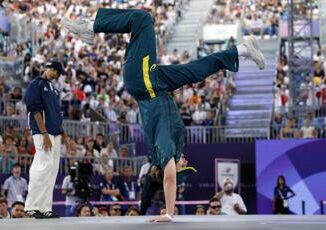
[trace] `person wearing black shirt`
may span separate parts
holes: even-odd
[[[286,181],[284,176],[279,176],[277,179],[277,184],[275,188],[274,189],[274,210],[274,214],[290,214],[292,213],[289,208],[289,203],[288,201],[289,199],[294,197],[296,195],[295,194],[291,188],[286,185]]]

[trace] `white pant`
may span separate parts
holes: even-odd
[[[61,135],[53,136],[54,135],[49,135],[52,145],[51,151],[44,151],[42,147],[43,145],[43,135],[38,134],[33,136],[34,143],[36,151],[29,173],[30,178],[28,188],[28,193],[25,205],[25,210],[27,211],[38,210],[42,212],[52,211],[53,193],[55,183],[59,168],[60,158]]]

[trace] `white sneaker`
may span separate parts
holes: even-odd
[[[257,41],[255,37],[254,36],[250,36],[249,39],[244,42],[243,45],[247,47],[248,51],[248,55],[247,57],[252,59],[256,64],[260,70],[264,69],[265,67],[265,60],[264,56],[260,50],[259,51],[259,46]]]
[[[90,45],[93,45],[93,39],[95,35],[95,33],[91,30],[88,27],[89,21],[85,19],[79,19],[73,20],[66,18],[64,18],[63,23],[64,28],[68,30],[68,31],[72,33],[79,38],[84,42]]]

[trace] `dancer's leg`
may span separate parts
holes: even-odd
[[[219,52],[214,53],[208,56],[189,63],[188,64],[178,65],[160,66],[157,68],[159,81],[161,81],[166,84],[168,91],[172,91],[183,86],[187,84],[191,84],[203,81],[203,80],[222,69],[226,69],[233,72],[237,72],[239,68],[239,62],[238,58],[241,56],[249,58],[253,60],[257,65],[259,69],[264,69],[265,65],[265,60],[263,54],[259,51],[259,47],[255,37],[251,37],[242,44],[239,45],[230,49]]]
[[[174,158],[172,158],[166,166],[164,170],[164,189],[166,208],[167,214],[173,216],[176,198],[176,163]]]
[[[131,37],[126,52],[125,59],[130,61],[137,62],[142,61],[144,57],[149,56],[149,60],[152,64],[156,64],[156,41],[154,27],[154,20],[150,14],[145,11],[136,9],[114,9],[100,8],[97,12],[95,21],[80,19],[75,20],[67,19],[63,20],[63,25],[67,30],[88,43],[91,43],[94,33],[131,33]],[[134,72],[133,76],[135,76]]]
[[[176,65],[158,66],[158,75],[160,80],[167,84],[169,92],[181,87],[185,85],[200,82],[222,69],[227,69],[234,72],[237,72],[239,67],[238,54],[236,47],[225,51],[215,53],[208,56],[189,63],[188,64]]]

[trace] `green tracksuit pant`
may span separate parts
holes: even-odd
[[[185,85],[200,82],[206,78],[222,69],[227,69],[234,72],[238,72],[238,53],[236,47],[220,52],[214,53],[208,56],[186,64],[178,65],[157,65],[156,60],[156,40],[154,28],[154,21],[150,14],[142,10],[130,9],[125,10],[100,8],[98,11],[94,24],[94,33],[131,33],[131,38],[125,54],[125,62],[123,72],[124,84],[127,91],[138,101],[144,130],[146,137],[153,159],[153,164],[164,168],[171,158],[179,159],[184,147],[185,128],[177,107],[173,99],[168,93]]]

